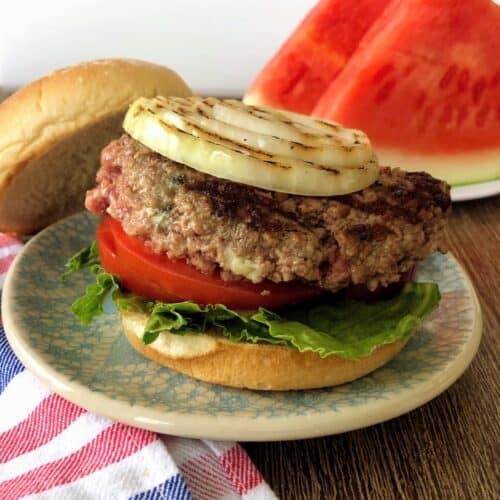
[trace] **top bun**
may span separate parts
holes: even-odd
[[[86,190],[94,184],[100,152],[105,145],[121,134],[123,117],[130,103],[139,97],[162,95],[189,96],[193,93],[176,73],[165,67],[141,61],[122,59],[109,59],[84,63],[59,70],[24,87],[0,104],[0,231],[21,234],[32,233],[65,216],[82,209]]]

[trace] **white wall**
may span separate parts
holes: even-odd
[[[180,73],[191,87],[204,94],[241,95],[259,70],[313,5],[315,0],[122,0],[118,1],[92,0],[10,0],[0,2],[0,86],[9,89],[17,87],[57,68],[85,60],[106,57],[132,57],[165,64]]]

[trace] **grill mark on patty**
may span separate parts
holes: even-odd
[[[248,186],[219,179],[212,180],[209,175],[203,180],[188,182],[184,187],[189,190],[197,192],[205,196],[217,217],[222,219],[227,218],[239,219],[252,228],[261,231],[266,231],[272,233],[300,231],[309,232],[324,225],[319,215],[302,215],[298,212],[286,210],[281,205],[282,197],[287,198],[291,195],[285,195],[278,193],[269,192]]]
[[[364,191],[347,195],[336,197],[338,201],[366,213],[400,218],[414,224],[422,221],[424,217],[424,212],[437,208],[444,214],[448,212],[451,205],[448,189],[443,188],[444,184],[438,181],[425,172],[410,172],[405,174],[405,184],[385,185],[379,180],[367,188],[377,196],[375,200],[365,200],[363,196]],[[391,172],[387,166],[380,170],[383,175]]]
[[[251,228],[273,232],[285,231],[294,229],[291,224],[279,217],[281,214],[272,197],[260,196],[256,199],[255,193],[246,186],[229,182],[223,182],[216,180],[204,179],[206,180],[190,182],[184,187],[190,190],[199,192],[205,196],[217,217],[222,218],[230,218],[244,220]]]
[[[445,213],[451,205],[451,202],[448,191],[441,189],[441,184],[437,182],[434,178],[424,172],[409,172],[407,175],[408,180],[413,184],[414,188],[411,192],[413,196],[418,195],[417,199],[420,199],[425,206],[428,207],[432,205],[436,205],[441,208],[442,212]]]

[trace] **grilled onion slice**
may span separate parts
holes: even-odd
[[[264,189],[305,196],[328,196],[345,194],[360,190],[374,182],[378,176],[378,165],[367,136],[360,131],[343,127],[336,123],[316,120],[311,117],[269,108],[245,105],[241,101],[194,97],[157,97],[153,99],[140,98],[133,103],[125,116],[124,128],[132,137],[151,149],[173,160],[210,175]]]

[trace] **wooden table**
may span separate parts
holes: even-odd
[[[500,451],[498,403],[500,399],[498,366],[500,330],[500,196],[490,199],[473,201],[455,205],[447,236],[450,250],[468,271],[480,298],[484,320],[483,337],[478,354],[465,374],[448,390],[426,405],[406,415],[369,428],[339,435],[309,440],[269,443],[246,443],[244,447],[275,492],[282,499],[429,499],[499,499],[500,486],[498,480]]]

